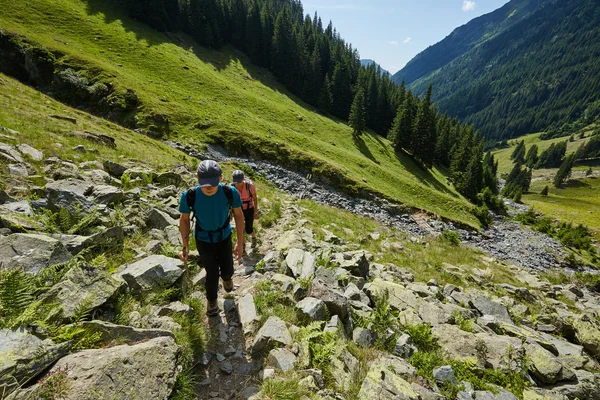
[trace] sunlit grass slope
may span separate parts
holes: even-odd
[[[396,155],[386,139],[368,132],[355,141],[347,125],[316,113],[314,109],[289,94],[267,71],[253,66],[242,53],[230,48],[214,51],[197,46],[185,35],[165,35],[129,19],[109,0],[58,0],[14,1],[0,0],[0,28],[23,35],[29,40],[65,55],[64,61],[93,71],[120,88],[135,90],[148,114],[164,114],[169,117],[172,139],[195,144],[214,140],[239,146],[241,140],[250,148],[264,145],[272,148],[269,157],[276,160],[283,152],[289,158],[314,160],[315,175],[324,169],[341,174],[350,188],[357,192],[365,191],[376,192],[411,207],[423,209],[443,217],[475,226],[477,222],[471,213],[471,205],[446,183],[446,177],[438,170],[423,171],[410,158]]]
[[[0,73],[0,126],[17,131],[19,135],[10,135],[3,132],[2,142],[17,144],[25,143],[43,152],[45,158],[56,156],[64,159],[78,162],[111,160],[119,163],[126,159],[140,160],[159,170],[169,168],[176,164],[196,165],[194,159],[159,142],[83,112],[70,108],[27,86]],[[116,149],[85,140],[75,134],[78,130],[107,135],[115,139]],[[84,152],[73,150],[76,145],[83,145],[90,151]],[[76,119],[75,123],[62,119],[55,119],[52,115]]]

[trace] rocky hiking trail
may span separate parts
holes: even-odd
[[[479,253],[462,246],[444,247],[431,234],[453,226],[447,223],[395,212],[371,200],[349,199],[295,176],[304,196],[334,199],[346,208],[377,220],[393,219],[382,231],[387,239],[379,241],[380,232],[359,232],[345,240],[332,233],[334,226],[311,226],[311,215],[294,196],[281,194],[282,216],[272,228],[262,229],[259,249],[247,248],[247,255],[236,265],[235,290],[227,296],[220,290],[220,316],[208,319],[204,314],[203,270],[191,262],[189,281],[179,258],[178,203],[181,191],[193,184],[194,169],[180,165],[160,172],[134,160],[77,162],[44,156],[34,148],[0,145],[0,156],[22,173],[9,175],[0,196],[0,398],[13,399],[311,399],[503,399],[600,399],[600,297],[596,289],[576,281],[551,283],[543,273],[558,263],[540,256],[554,245],[536,233],[510,225],[493,227],[482,234],[457,230],[465,242],[495,247],[501,256]],[[439,250],[465,253],[465,263],[450,264],[451,253],[433,267],[418,258]],[[276,186],[292,185],[288,170],[256,162],[257,173],[266,168],[279,175]],[[382,260],[387,252],[404,253],[412,261],[403,267]],[[444,282],[428,277],[422,270],[435,272]],[[37,186],[42,173],[45,185]]]

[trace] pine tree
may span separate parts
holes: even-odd
[[[412,151],[415,158],[421,160],[426,167],[431,167],[435,156],[435,139],[436,135],[435,128],[435,117],[432,111],[431,102],[432,86],[430,85],[422,101],[419,106],[416,118],[414,124],[412,142]]]
[[[531,146],[527,152],[527,154],[524,161],[526,165],[530,168],[534,168],[538,161],[538,146],[534,144],[534,145]]]
[[[523,140],[521,141],[520,141],[510,157],[514,162],[519,163],[524,163],[525,161],[526,149],[524,140]]]
[[[348,123],[353,129],[353,135],[357,136],[361,134],[365,129],[366,125],[365,118],[365,100],[364,91],[361,89],[359,89],[355,96],[352,104]]]
[[[546,185],[540,193],[540,195],[545,196],[547,196],[549,191],[549,189],[547,185]]]
[[[330,82],[328,74],[323,83],[320,94],[319,99],[319,108],[325,112],[330,112],[332,105],[332,96]]]
[[[554,178],[554,186],[558,188],[562,187],[563,183],[570,177],[571,173],[575,160],[575,153],[570,153],[564,160],[557,172]]]

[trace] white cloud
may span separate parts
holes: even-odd
[[[408,36],[410,37],[406,37],[403,41],[404,44],[407,44],[411,42],[412,41],[412,37]]]
[[[466,12],[474,10],[476,6],[476,2],[472,0],[463,0],[462,10]]]
[[[391,44],[389,45],[398,46],[399,44],[399,42],[397,41],[391,41],[387,43]]]

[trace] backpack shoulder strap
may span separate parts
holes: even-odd
[[[228,185],[222,185],[223,190],[226,196],[228,201],[229,207],[232,207],[233,203],[233,196],[232,187]]]
[[[188,206],[192,212],[195,212],[195,206],[196,194],[198,186],[190,188],[186,192],[186,202]]]

